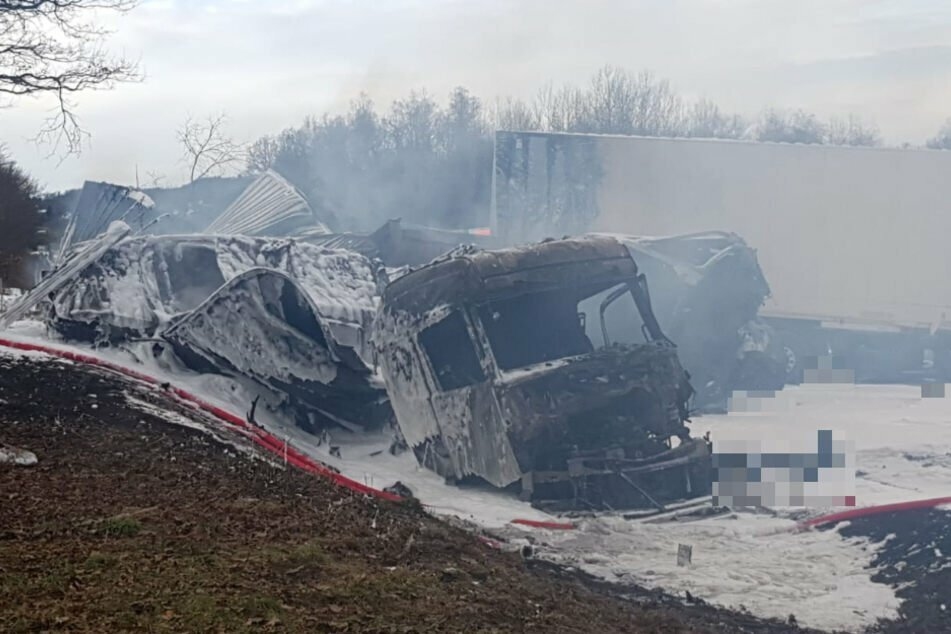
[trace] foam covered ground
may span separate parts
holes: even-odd
[[[513,518],[555,519],[510,496],[491,490],[461,489],[444,484],[439,477],[418,467],[411,454],[389,455],[387,436],[361,437],[340,430],[322,441],[258,409],[258,421],[308,454],[340,469],[345,475],[379,488],[403,481],[434,514],[457,516],[481,525],[511,540],[534,540],[541,556],[572,565],[612,580],[628,580],[673,591],[688,591],[695,597],[726,606],[744,606],[757,615],[783,617],[794,613],[799,623],[818,628],[861,631],[880,618],[894,617],[900,603],[892,587],[871,581],[876,571],[870,566],[881,546],[861,537],[844,537],[836,531],[793,532],[798,516],[794,510],[778,509],[771,515],[738,514],[689,522],[649,523],[607,515],[581,520],[576,531],[531,531],[509,524]],[[787,389],[776,397],[746,404],[747,411],[697,418],[692,422],[693,433],[762,439],[782,434],[794,437],[814,436],[817,429],[833,429],[855,442],[857,453],[857,502],[860,506],[951,495],[951,399],[922,398],[918,386],[807,385]],[[96,353],[127,365],[144,364],[146,372],[163,377],[237,413],[247,412],[255,387],[222,377],[199,375],[157,362],[148,355],[116,350]],[[10,333],[11,337],[40,340],[45,329],[33,323],[21,322]],[[676,566],[677,544],[693,546],[692,565]],[[340,456],[331,456],[330,446],[340,447]]]

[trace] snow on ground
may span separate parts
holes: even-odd
[[[858,631],[881,617],[894,616],[898,603],[891,588],[871,582],[869,564],[878,545],[859,539],[845,539],[835,531],[793,532],[796,525],[788,510],[779,509],[776,516],[744,514],[686,522],[650,523],[606,515],[581,521],[576,531],[531,531],[508,524],[514,518],[555,519],[514,498],[493,490],[461,489],[444,484],[441,478],[418,467],[410,451],[395,457],[387,452],[390,440],[386,435],[359,437],[344,431],[334,433],[328,444],[258,408],[257,421],[308,454],[341,470],[347,476],[380,489],[401,480],[433,513],[468,519],[511,539],[535,539],[540,556],[573,565],[612,580],[630,581],[675,592],[687,591],[704,600],[727,606],[744,606],[757,615],[782,617],[794,613],[801,624],[820,628]],[[920,388],[911,386],[806,385],[788,388],[771,399],[747,401],[742,412],[696,418],[692,424],[694,433],[726,438],[769,439],[781,434],[802,439],[814,438],[818,429],[831,429],[856,443],[857,502],[860,506],[951,495],[951,399],[922,398]],[[170,381],[238,414],[248,411],[254,388],[223,377],[197,374],[159,362],[148,355],[112,350],[95,353],[125,365],[143,364],[145,372]],[[4,334],[36,340],[44,329],[25,322]],[[678,543],[693,546],[692,564],[682,567],[676,565]],[[340,446],[340,457],[330,456],[330,446]]]
[[[579,531],[546,534],[541,544],[542,556],[615,581],[629,581],[682,594],[686,591],[707,601],[737,608],[743,606],[756,615],[784,618],[794,613],[800,623],[826,629],[849,629],[872,623],[876,618],[892,616],[897,604],[891,588],[871,582],[866,566],[871,557],[868,544],[859,539],[845,540],[833,531],[790,532],[789,520],[762,516],[740,516],[729,519],[699,521],[687,524],[644,524],[609,516],[585,521]],[[692,545],[692,563],[684,568],[677,565],[678,544]]]
[[[255,413],[256,422],[310,456],[337,469],[350,478],[377,488],[384,488],[400,480],[436,515],[450,515],[477,523],[487,528],[501,528],[515,519],[552,520],[557,519],[495,489],[463,489],[446,485],[441,477],[419,466],[410,450],[394,457],[388,451],[392,438],[384,434],[359,436],[344,430],[334,431],[328,444],[267,410],[267,395],[263,394],[261,403]],[[136,369],[185,389],[213,404],[240,415],[246,414],[255,395],[259,393],[256,385],[217,375],[196,373],[182,367],[167,365],[164,359],[153,359],[148,344],[126,349],[92,349],[67,344],[46,338],[46,328],[37,322],[20,321],[2,334],[8,338],[66,349],[80,350],[86,354]],[[330,446],[340,446],[340,457],[330,455]],[[43,355],[17,351],[16,354]]]
[[[857,474],[857,506],[865,506],[951,495],[951,398],[921,398],[921,387],[894,385],[829,385],[815,384],[788,388],[773,398],[757,399],[755,411],[732,412],[728,415],[696,418],[691,427],[694,433],[711,432],[712,437],[763,439],[784,435],[801,438],[814,438],[818,429],[832,429],[855,443]]]
[[[858,630],[879,618],[894,616],[898,604],[891,589],[870,581],[871,570],[865,569],[878,547],[860,540],[844,540],[834,531],[789,532],[795,523],[784,509],[775,518],[761,515],[739,515],[734,519],[709,519],[688,523],[643,524],[605,517],[588,521],[577,534],[553,534],[545,538],[552,558],[574,563],[589,572],[690,593],[721,605],[745,606],[758,615],[783,617],[794,612],[800,623],[820,628]],[[767,441],[783,436],[800,440],[814,438],[818,429],[830,429],[855,443],[857,472],[856,485],[857,505],[865,506],[951,495],[951,399],[922,398],[920,386],[806,385],[791,387],[771,398],[744,403],[744,411],[695,418],[691,428],[696,435],[709,431],[713,437]],[[676,566],[677,544],[693,545],[693,561],[690,567]],[[834,509],[813,509],[815,515]]]

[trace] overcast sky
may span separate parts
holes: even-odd
[[[608,63],[665,77],[686,97],[709,97],[727,109],[753,115],[768,105],[805,108],[823,115],[852,112],[877,123],[887,143],[924,142],[951,114],[951,2],[944,0],[145,0],[132,12],[117,19],[109,47],[141,61],[144,82],[82,97],[77,111],[93,140],[80,157],[61,161],[29,142],[52,104],[42,99],[18,101],[0,112],[0,135],[11,155],[51,190],[78,186],[85,179],[130,183],[151,173],[164,175],[169,183],[181,181],[185,171],[174,133],[188,115],[227,111],[233,136],[248,141],[299,123],[307,115],[343,109],[362,90],[382,104],[413,89],[425,89],[441,99],[453,86],[463,85],[489,101],[503,95],[530,96],[546,81],[583,83],[598,67]]]

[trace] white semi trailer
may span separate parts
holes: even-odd
[[[499,132],[496,137],[492,226],[494,234],[518,241],[585,231],[661,236],[718,230],[739,233],[756,251],[772,293],[760,313],[797,357],[797,372],[831,355],[863,381],[915,380],[923,373],[941,372],[951,378],[951,152],[730,141],[543,133]]]

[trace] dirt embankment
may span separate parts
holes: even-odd
[[[877,582],[889,585],[897,589],[896,594],[903,602],[899,609],[899,619],[883,622],[871,631],[883,634],[903,634],[909,632],[951,632],[951,569],[946,562],[947,553],[951,553],[951,526],[947,509],[923,509],[854,519],[839,532],[846,537],[859,536],[868,538],[875,543],[885,542],[884,546],[878,550],[872,564],[877,570],[872,579]]]
[[[430,517],[410,504],[385,503],[357,496],[307,474],[285,470],[234,451],[199,432],[172,425],[129,406],[124,391],[144,390],[112,376],[57,362],[0,358],[0,441],[35,452],[40,462],[31,468],[0,465],[0,631],[155,632],[784,632],[798,629],[707,606],[681,605],[672,599],[602,583],[489,548],[469,534]]]

